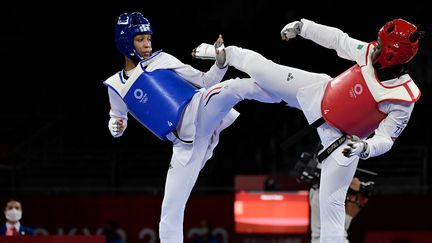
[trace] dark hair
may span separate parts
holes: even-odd
[[[21,202],[18,198],[14,197],[9,197],[5,202],[4,204],[6,209],[7,205],[7,204],[13,201],[19,202],[21,205]]]
[[[5,202],[8,203],[14,201],[18,202],[22,202],[16,197],[9,197],[7,201]]]

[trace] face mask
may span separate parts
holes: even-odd
[[[9,209],[11,210],[7,210],[5,213],[6,218],[10,221],[15,222],[19,221],[20,220],[22,215],[22,211],[21,210],[13,209]]]

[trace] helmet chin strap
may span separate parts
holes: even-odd
[[[133,51],[133,53],[136,55],[130,56],[132,55],[128,56],[130,60],[131,59],[134,62],[135,66],[139,64],[138,63],[144,60],[145,60],[138,52],[135,48]]]
[[[145,60],[150,57],[151,57],[153,53],[152,50],[153,49],[150,49],[150,53],[148,57],[145,58],[141,56],[137,50],[135,48],[134,51],[135,56],[131,56],[133,57],[131,58],[136,64],[140,62],[141,61]]]
[[[408,64],[404,63],[405,64],[399,64],[384,68],[381,68],[381,66],[378,62],[374,64],[374,65],[379,80],[382,81],[388,80],[400,77],[400,76],[408,73]]]
[[[132,56],[132,60],[137,63],[143,60],[143,58],[135,48],[133,51],[135,55],[136,56]]]

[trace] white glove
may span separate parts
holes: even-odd
[[[287,41],[295,37],[299,34],[300,34],[303,24],[301,21],[296,21],[289,23],[283,27],[284,28],[280,31],[282,39]]]
[[[125,130],[127,126],[127,120],[118,118],[111,118],[108,123],[108,127],[110,131],[112,136],[116,138],[122,136],[122,135]]]
[[[348,135],[347,138],[348,140],[347,147],[344,148],[342,152],[345,157],[350,157],[356,155],[364,159],[369,157],[370,150],[367,142],[354,135]]]

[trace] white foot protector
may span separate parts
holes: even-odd
[[[198,47],[195,48],[194,53],[194,57],[198,59],[211,60],[215,60],[216,58],[216,54],[215,47],[216,46],[205,43],[203,43],[198,46]]]

